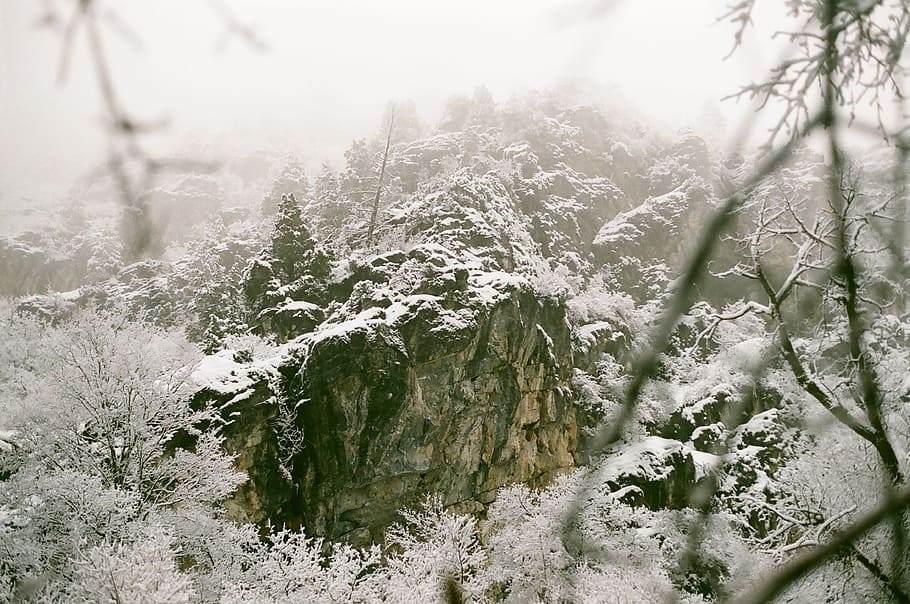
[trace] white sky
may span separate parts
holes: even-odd
[[[684,125],[706,106],[757,76],[775,58],[767,49],[767,32],[774,28],[760,13],[745,50],[722,62],[732,43],[732,26],[713,22],[727,4],[721,0],[627,0],[610,4],[608,10],[593,10],[599,3],[559,0],[239,0],[226,3],[239,19],[253,25],[270,50],[259,54],[234,38],[220,52],[216,47],[225,27],[205,0],[121,0],[106,3],[139,37],[142,47],[134,50],[108,27],[106,41],[113,64],[115,83],[131,114],[141,118],[170,118],[171,128],[158,136],[160,149],[178,153],[188,140],[207,145],[215,152],[234,154],[269,144],[301,152],[313,160],[338,156],[353,138],[373,134],[387,100],[413,98],[422,117],[434,123],[445,98],[484,83],[501,102],[516,91],[546,87],[570,75],[618,84],[633,105],[667,123]],[[67,81],[58,85],[56,75],[61,49],[60,35],[35,26],[42,4],[21,0],[0,0],[0,201],[9,204],[25,196],[46,197],[58,194],[73,178],[100,164],[106,142],[99,124],[103,114],[83,35],[77,38]],[[745,107],[728,102],[722,109],[732,124]],[[73,2],[63,1],[57,5],[70,12]]]

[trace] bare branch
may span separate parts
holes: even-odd
[[[902,513],[910,504],[910,488],[905,487],[892,497],[888,497],[837,534],[833,538],[786,564],[762,584],[755,589],[741,597],[728,600],[728,604],[763,604],[772,601],[796,581],[808,574],[825,562],[838,555],[878,525]]]

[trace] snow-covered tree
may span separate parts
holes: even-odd
[[[324,162],[314,182],[314,199],[307,207],[314,214],[317,225],[317,230],[323,239],[331,239],[338,234],[349,212],[342,201],[338,173],[328,164]]]
[[[205,225],[203,235],[188,256],[185,272],[191,294],[194,320],[187,328],[188,337],[201,344],[204,352],[209,353],[219,350],[228,336],[243,334],[246,328],[244,320],[244,301],[241,288],[243,271],[246,260],[231,240],[233,236],[229,231],[221,218],[217,216]]]
[[[262,251],[259,256],[248,264],[243,275],[243,290],[249,314],[248,323],[255,327],[260,314],[265,310],[287,300],[321,300],[324,283],[330,272],[330,258],[324,249],[312,236],[304,220],[302,209],[292,194],[282,197],[269,246]]]
[[[381,576],[377,571],[380,564],[380,550],[377,545],[362,551],[345,544],[328,544],[320,539],[310,539],[301,533],[284,530],[269,536],[268,541],[257,546],[252,557],[250,571],[239,580],[230,584],[221,600],[221,604],[260,604],[354,602],[375,602],[382,601],[379,583]],[[327,547],[331,549],[331,554],[325,557],[324,552]]]
[[[116,275],[123,266],[121,243],[113,233],[102,232],[91,243],[91,254],[87,262],[86,271],[86,282],[91,283],[98,283]]]
[[[429,496],[420,511],[402,510],[404,523],[391,526],[385,537],[389,551],[383,581],[385,600],[414,603],[445,600],[447,589],[457,589],[463,599],[476,599],[481,597],[485,588],[483,574],[487,556],[480,543],[477,519],[469,515],[457,514],[445,510],[439,496]]]
[[[294,158],[289,158],[273,182],[271,190],[264,198],[259,209],[262,215],[269,218],[275,215],[278,210],[282,197],[288,195],[293,195],[298,199],[303,200],[309,196],[311,187],[302,164]]]
[[[189,604],[198,600],[191,578],[178,570],[173,540],[165,527],[150,526],[130,542],[103,543],[92,547],[81,553],[74,564],[74,580],[65,593],[74,602],[100,604],[121,604],[125,602],[141,602],[149,604]]]
[[[340,188],[341,196],[354,214],[360,215],[365,213],[370,199],[375,192],[377,179],[376,164],[378,155],[381,151],[377,145],[368,144],[365,139],[353,140],[351,146],[344,152],[345,166],[340,176]]]
[[[233,458],[222,451],[217,411],[205,405],[193,405],[187,378],[196,357],[191,347],[176,334],[128,320],[122,313],[86,310],[64,325],[43,328],[31,345],[35,352],[3,381],[0,406],[7,430],[15,433],[15,447],[0,449],[7,472],[0,484],[0,545],[1,585],[8,597],[47,597],[69,590],[76,575],[89,592],[102,580],[109,591],[122,588],[120,570],[133,578],[158,573],[163,590],[182,585],[167,578],[176,560],[167,551],[171,542],[147,549],[139,535],[156,529],[149,523],[175,527],[184,514],[199,514],[216,522],[224,514],[218,506],[246,477],[233,469]],[[147,561],[129,569],[132,559]]]
[[[843,451],[835,467],[805,463],[816,455],[811,448],[801,457],[802,467],[824,477],[821,482],[858,486],[860,478],[845,479],[843,469],[858,465],[870,480],[859,499],[851,503],[849,498],[814,498],[807,514],[805,501],[813,490],[794,474],[789,474],[788,489],[769,509],[780,528],[769,541],[777,543],[779,554],[820,544],[825,536],[876,500],[868,494],[881,484],[898,487],[905,483],[908,470],[906,423],[904,405],[906,382],[893,378],[910,370],[907,340],[908,326],[898,313],[899,272],[891,272],[887,243],[880,222],[890,221],[896,197],[890,194],[865,196],[856,170],[846,166],[825,190],[811,170],[789,173],[793,186],[756,190],[746,210],[753,216],[753,227],[739,240],[746,259],[724,274],[758,283],[761,291],[750,300],[742,300],[713,317],[711,327],[751,314],[763,318],[771,328],[767,337],[779,355],[793,396],[807,401],[810,427],[823,417],[837,424],[812,437],[822,446],[835,433]],[[888,538],[870,541],[867,537],[844,550],[844,556],[883,593],[906,599],[903,562],[889,563]],[[829,443],[822,459],[835,450]]]
[[[275,277],[283,283],[288,283],[305,274],[311,274],[317,278],[324,278],[328,272],[327,258],[314,240],[304,220],[302,209],[293,194],[282,196],[279,206],[271,243],[271,257]]]

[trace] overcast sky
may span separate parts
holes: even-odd
[[[102,3],[136,34],[137,49],[108,24],[103,30],[116,86],[131,114],[146,119],[169,118],[170,129],[158,136],[158,149],[177,152],[191,140],[218,153],[235,154],[267,145],[305,153],[310,161],[338,156],[353,138],[373,134],[387,100],[411,98],[424,120],[435,121],[445,98],[484,83],[501,102],[517,91],[549,86],[566,77],[582,77],[619,85],[632,105],[666,123],[684,125],[706,107],[755,77],[772,59],[766,35],[775,25],[760,14],[745,50],[722,62],[732,43],[732,26],[713,23],[727,3],[719,0],[632,0],[596,3],[561,0],[283,0],[229,1],[225,4],[240,20],[254,27],[269,49],[259,53],[235,38],[221,46],[225,26],[210,2],[199,0],[121,0]],[[44,198],[59,194],[63,185],[102,162],[105,146],[100,99],[82,35],[76,39],[66,82],[56,82],[62,46],[60,33],[36,27],[42,4],[20,0],[0,0],[0,198],[8,204],[25,196]],[[728,121],[735,122],[744,106],[727,102],[722,109]],[[57,2],[62,11],[71,11],[73,2]]]

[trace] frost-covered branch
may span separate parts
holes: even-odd
[[[830,540],[826,541],[787,563],[759,586],[742,596],[728,600],[728,604],[763,604],[772,601],[796,581],[851,546],[867,533],[882,523],[904,512],[910,504],[910,488],[905,488],[883,499],[880,503],[833,536]]]
[[[868,102],[876,109],[878,134],[888,136],[883,120],[886,89],[898,97],[902,94],[900,81],[904,72],[901,62],[910,26],[910,8],[905,2],[884,0],[821,2],[810,0],[788,2],[790,15],[799,25],[795,30],[778,32],[775,37],[786,40],[793,49],[789,56],[772,67],[766,79],[744,86],[728,98],[749,98],[757,100],[762,108],[778,103],[782,108],[779,118],[770,129],[769,145],[782,134],[792,138],[803,136],[803,125],[809,121],[810,103],[825,94],[826,81],[832,82],[831,100],[836,106],[849,109],[852,121],[855,107],[861,102]],[[736,25],[734,50],[741,44],[743,33],[750,23],[755,2],[742,1],[730,5],[727,12],[720,18]],[[824,14],[832,3],[834,7],[827,22]]]

